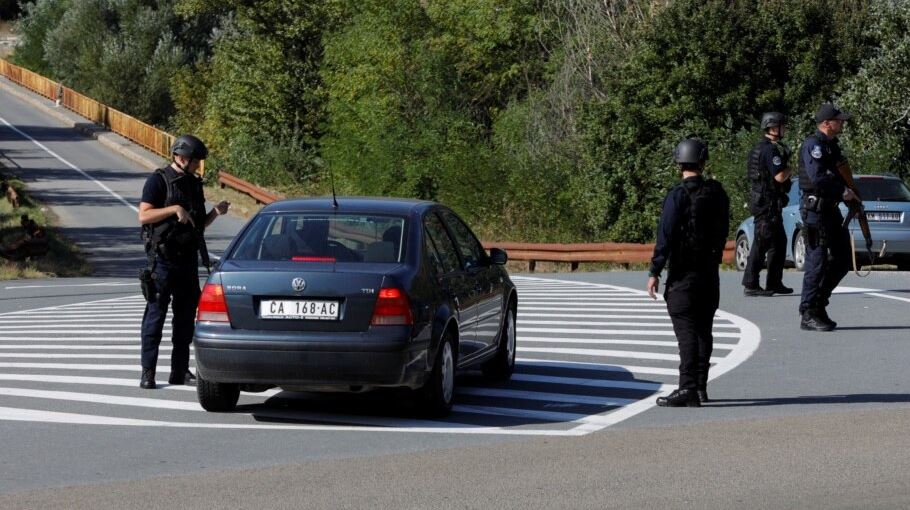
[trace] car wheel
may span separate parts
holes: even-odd
[[[803,271],[806,257],[806,237],[802,231],[797,231],[794,237],[792,252],[793,251],[794,266],[796,270]]]
[[[238,384],[218,383],[205,380],[201,375],[197,373],[197,394],[200,405],[207,411],[212,412],[228,412],[234,409],[238,401],[240,392]]]
[[[455,381],[456,352],[451,335],[445,333],[437,352],[436,361],[428,379],[420,390],[421,406],[425,414],[431,417],[445,417],[450,413],[454,403]]]
[[[745,234],[740,234],[737,238],[735,248],[735,266],[738,271],[744,271],[746,267],[750,250],[748,239]]]
[[[509,379],[514,371],[516,351],[516,339],[515,316],[510,302],[502,326],[499,337],[499,342],[496,354],[493,358],[483,364],[481,368],[484,375],[491,379],[499,381],[504,381]]]

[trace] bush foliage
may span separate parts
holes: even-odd
[[[723,183],[732,197],[734,225],[745,216],[745,156],[758,137],[757,120],[765,110],[785,111],[792,120],[787,142],[794,148],[813,130],[812,114],[822,101],[835,100],[856,115],[843,137],[857,171],[910,173],[910,3],[896,0],[386,0],[41,0],[25,3],[18,27],[25,38],[14,56],[19,63],[167,129],[200,134],[214,148],[210,167],[226,169],[258,183],[291,192],[327,191],[328,171],[334,173],[340,193],[401,196],[440,200],[457,209],[488,238],[540,241],[652,241],[662,196],[679,176],[671,161],[672,148],[684,135],[699,134],[710,146],[709,172]]]

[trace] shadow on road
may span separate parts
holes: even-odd
[[[785,397],[750,399],[712,399],[708,405],[712,407],[741,407],[764,406],[799,405],[814,404],[848,404],[871,403],[910,403],[910,394],[851,394],[847,395],[806,396],[796,397]]]
[[[910,329],[910,326],[850,326],[842,327],[840,326],[835,329],[841,331],[847,331],[854,330],[858,331],[871,330],[905,330]]]
[[[55,127],[28,125],[16,125],[16,128],[40,142],[74,142],[93,141],[94,139],[70,127]],[[0,141],[25,141],[22,135],[4,126],[0,126]],[[90,127],[93,124],[83,124]]]
[[[458,373],[459,391],[452,414],[439,423],[446,426],[502,427],[556,425],[567,430],[579,424],[577,420],[621,408],[617,400],[629,403],[653,397],[661,383],[633,378],[633,374],[617,367],[598,372],[555,366],[551,371],[554,377],[585,379],[586,384],[572,385],[520,380],[493,382],[474,372]],[[417,393],[406,389],[383,389],[358,394],[338,393],[280,392],[261,403],[237,406],[237,411],[250,414],[256,421],[301,424],[336,424],[374,426],[420,427],[428,419],[422,414]],[[633,389],[612,387],[610,381],[635,382],[652,389]],[[532,395],[549,395],[546,400]],[[518,370],[529,369],[518,364]],[[599,379],[604,385],[595,384]]]

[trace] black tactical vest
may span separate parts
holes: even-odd
[[[160,222],[143,225],[142,236],[147,253],[156,253],[169,260],[195,259],[206,216],[201,180],[190,174],[176,172],[171,166],[155,170],[155,174],[165,181],[167,193],[163,207],[179,205],[189,212],[197,228],[189,224],[180,224],[175,214]]]
[[[678,246],[671,248],[670,267],[674,272],[681,271],[716,268],[722,262],[723,252],[721,240],[725,240],[727,235],[723,219],[723,192],[720,184],[713,180],[705,180],[701,185],[691,188],[681,185],[688,199],[680,226]]]
[[[777,183],[771,173],[766,162],[762,156],[770,151],[773,156],[782,158],[782,166],[786,168],[789,155],[785,146],[781,149],[773,142],[765,138],[756,145],[750,153],[747,164],[747,175],[751,185],[749,201],[751,215],[757,216],[780,211],[786,204],[786,194],[789,190],[789,182],[784,185]]]

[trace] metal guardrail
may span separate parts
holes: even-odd
[[[170,149],[175,137],[168,133],[77,92],[54,81],[0,58],[0,75],[53,101],[59,101],[60,105],[93,122],[167,159],[171,156]],[[199,170],[200,175],[204,173],[204,161]]]
[[[226,172],[219,171],[218,176],[218,181],[222,189],[228,187],[236,191],[247,194],[256,200],[257,204],[268,204],[282,199],[285,197],[270,192],[258,187],[251,183]]]
[[[615,263],[624,265],[649,263],[653,254],[655,244],[617,243],[553,244],[498,242],[483,242],[484,249],[498,248],[506,250],[510,260],[527,261],[531,272],[535,271],[537,262],[562,262],[569,263],[572,271],[576,271],[580,263]],[[732,263],[734,259],[734,241],[728,241],[725,247],[723,259],[724,263]]]

